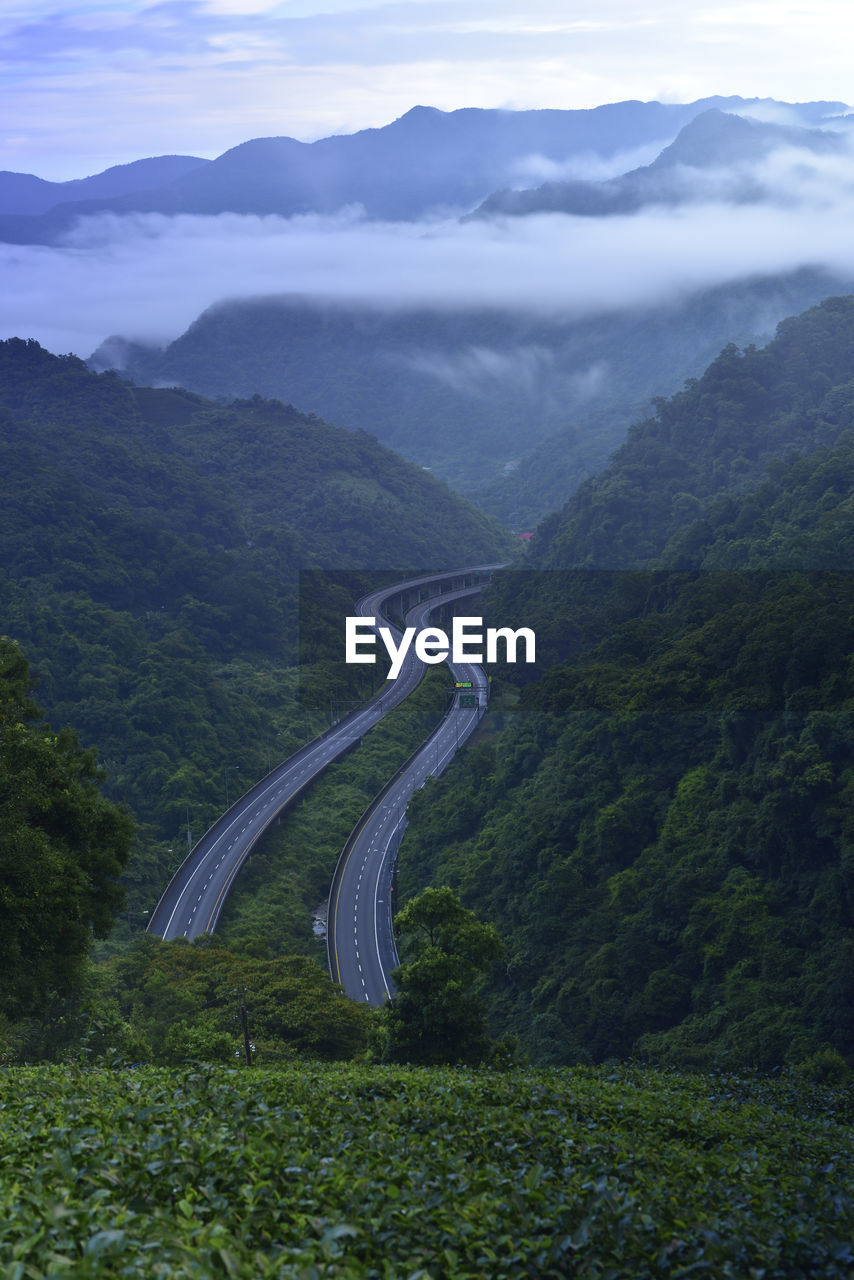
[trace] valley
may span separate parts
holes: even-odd
[[[311,232],[332,248],[398,218],[398,245],[419,253],[431,199],[444,209],[428,237],[445,253],[458,237],[491,235],[505,258],[502,298],[443,301],[319,291],[220,300],[164,347],[114,335],[86,362],[17,337],[0,345],[0,402],[7,487],[1,591],[7,630],[30,661],[43,710],[98,746],[108,797],[131,808],[138,831],[122,882],[128,905],[109,942],[99,944],[102,965],[137,945],[140,926],[201,938],[216,929],[233,945],[273,956],[284,946],[320,960],[310,922],[349,829],[427,732],[442,698],[435,679],[402,711],[403,738],[344,759],[283,818],[279,772],[302,794],[310,738],[347,748],[376,690],[373,671],[344,658],[340,621],[370,589],[453,563],[509,560],[485,594],[486,621],[537,631],[537,663],[490,671],[496,695],[476,741],[439,781],[420,774],[397,873],[404,899],[439,880],[500,927],[507,953],[488,986],[493,1034],[513,1034],[534,1062],[565,1062],[652,1051],[679,1066],[729,1052],[731,1066],[774,1064],[785,1040],[796,1059],[824,1049],[851,1055],[839,1008],[814,991],[814,968],[838,972],[838,992],[847,992],[847,908],[806,920],[800,885],[847,903],[843,819],[846,680],[842,664],[846,601],[851,302],[840,260],[803,259],[773,273],[757,270],[580,309],[568,275],[564,301],[511,303],[513,258],[525,235],[549,244],[583,224],[649,228],[667,204],[700,231],[710,199],[766,219],[813,207],[817,181],[843,201],[847,131],[838,103],[799,104],[785,126],[754,118],[758,103],[702,99],[682,110],[632,103],[591,113],[410,113],[386,129],[305,146],[284,139],[238,147],[220,160],[154,159],[71,186],[5,181],[9,214],[37,228],[73,212],[79,228],[158,212],[155,246],[176,217],[237,218],[230,233],[239,244],[247,214],[294,218],[297,185],[317,193],[315,164],[331,164],[344,185],[418,146],[448,167],[419,197],[405,164],[394,181],[417,204],[376,206]],[[230,795],[272,787],[278,798],[252,818],[216,875],[201,872],[214,905],[186,918],[162,890],[204,829],[215,842]],[[729,929],[749,901],[753,924],[733,963],[700,961],[694,938],[703,911]],[[705,868],[681,909],[660,903],[644,867],[672,859]],[[525,154],[563,165],[567,150],[598,156],[599,176],[538,183]],[[803,667],[796,612],[804,607],[827,619],[827,650]],[[769,685],[747,655],[768,611],[768,645],[793,655]],[[673,816],[701,802],[729,834],[706,852],[693,818]],[[489,136],[478,205],[453,177]],[[801,799],[780,826],[772,800],[781,768]],[[299,829],[311,832],[302,868],[287,849]],[[671,941],[639,942],[662,912]],[[339,837],[324,798],[343,785]],[[491,195],[511,171],[522,184],[515,197]],[[813,859],[795,871],[793,830]],[[673,665],[672,688],[656,710],[654,692]],[[726,680],[708,634],[740,675]],[[310,210],[328,218],[345,186]],[[290,904],[261,906],[273,883],[288,898]],[[770,1029],[747,1028],[760,1003]],[[591,965],[603,985],[574,983]],[[269,827],[257,866],[247,854]],[[646,147],[646,164],[617,171]]]
[[[0,1276],[29,1280],[853,1280],[854,1202],[854,131],[850,63],[854,16],[844,5],[559,4],[552,0],[30,0],[0,7]]]

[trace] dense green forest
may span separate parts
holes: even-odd
[[[70,996],[78,987],[93,936],[105,937],[123,900],[118,880],[129,855],[133,828],[129,814],[102,797],[94,752],[83,750],[70,729],[54,734],[32,699],[28,667],[19,649],[10,640],[0,639],[0,938],[0,963],[4,978],[0,999],[0,1054],[10,1025],[45,1013],[52,992]]]
[[[514,1035],[533,1062],[568,1063],[632,1056],[680,1066],[769,1069],[816,1059],[843,1073],[854,1049],[848,1010],[854,997],[854,831],[851,824],[854,609],[851,514],[854,450],[854,298],[837,298],[783,325],[767,348],[725,349],[702,376],[632,429],[609,466],[540,526],[521,567],[499,575],[485,602],[486,620],[536,628],[539,665],[495,670],[493,709],[473,749],[416,797],[399,867],[402,898],[429,884],[452,886],[479,919],[496,928],[506,950],[490,985],[490,1033]],[[2,590],[54,717],[57,710],[99,747],[113,777],[109,795],[129,801],[143,825],[126,874],[128,933],[180,851],[185,829],[215,809],[226,769],[263,771],[266,753],[295,741],[315,712],[299,701],[293,667],[294,559],[333,556],[323,532],[355,518],[342,503],[324,512],[314,540],[307,486],[323,501],[325,473],[315,456],[326,440],[390,457],[367,438],[335,432],[287,407],[260,399],[216,406],[186,392],[139,389],[23,344],[7,344],[6,447],[22,478],[5,531],[11,549]],[[358,764],[341,764],[252,868],[224,926],[226,946],[200,952],[182,971],[208,984],[210,1016],[188,1020],[189,995],[169,1040],[138,998],[121,1001],[103,972],[93,976],[61,1053],[110,1027],[127,1052],[162,1061],[183,1051],[223,1053],[235,1010],[216,993],[252,963],[258,991],[283,979],[268,966],[300,936],[343,830],[388,765],[439,711],[429,685]],[[502,535],[423,473],[391,457],[387,489],[398,483],[449,505],[436,555],[499,554]],[[265,1044],[271,1055],[311,1051],[294,1022],[290,1039],[271,1025]],[[162,981],[139,948],[108,963],[132,965],[138,990]],[[257,587],[230,615],[229,575]],[[293,460],[262,462],[282,431],[293,444]],[[318,632],[342,585],[333,579],[311,622]],[[342,1055],[365,1052],[365,1027],[336,1041]],[[37,376],[19,373],[27,360],[56,378],[55,404]],[[295,441],[310,442],[301,485],[287,486],[301,462]],[[260,886],[276,885],[277,905],[259,910]],[[46,493],[54,523],[37,518]],[[331,654],[321,645],[316,655],[321,673]],[[297,847],[311,852],[304,866],[292,860]],[[293,538],[289,562],[279,540]],[[284,882],[298,890],[284,905]]]
[[[47,725],[72,727],[57,738],[68,761],[56,764],[57,781],[24,757],[9,771],[5,801],[8,882],[0,912],[0,937],[6,962],[29,974],[29,987],[11,990],[2,1046],[15,1057],[57,1057],[82,1044],[99,1054],[110,1044],[131,1057],[171,1061],[182,1044],[184,1053],[220,1053],[230,1033],[233,1001],[218,1019],[210,999],[191,1015],[194,997],[173,974],[169,984],[176,997],[155,1027],[147,1015],[144,995],[132,1000],[130,970],[119,975],[106,960],[129,947],[135,992],[162,982],[146,965],[149,952],[131,945],[190,841],[197,838],[232,797],[326,725],[335,700],[365,697],[371,691],[361,668],[345,668],[341,620],[352,604],[351,592],[381,575],[507,554],[500,526],[363,432],[352,434],[280,403],[259,399],[217,404],[180,390],[137,388],[111,374],[95,375],[74,357],[56,357],[27,340],[0,343],[0,464],[4,474],[4,507],[0,513],[0,632],[11,638],[0,689],[11,715],[18,705],[48,717],[38,741],[52,741]],[[270,834],[248,875],[264,870],[288,884],[258,916],[245,893],[231,906],[224,922],[232,949],[192,953],[182,966],[200,966],[209,993],[224,987],[239,971],[257,1002],[286,982],[301,993],[292,1007],[315,1010],[313,1030],[259,1028],[269,1057],[312,1052],[341,1016],[321,967],[283,958],[287,950],[311,954],[311,911],[321,899],[351,822],[442,710],[428,690],[384,728],[363,763],[345,762],[327,783],[338,825],[310,831],[314,818],[298,815]],[[94,816],[76,827],[50,786],[58,787],[71,764],[75,731],[90,753],[81,755],[78,787],[104,795],[102,824],[120,803],[113,851],[95,840]],[[108,944],[99,944],[105,967],[92,971],[85,962],[93,937],[104,937],[116,921]],[[12,854],[32,824],[31,855],[23,869]],[[335,1043],[344,1056],[364,1048],[364,1031]],[[59,848],[43,843],[59,824],[65,843]],[[311,569],[311,591],[300,592],[300,571]]]
[[[194,839],[224,806],[228,768],[234,784],[251,782],[328,722],[328,706],[298,700],[297,650],[299,570],[327,566],[373,571],[449,565],[467,557],[492,559],[508,545],[498,526],[423,471],[390,453],[364,432],[345,432],[279,403],[258,398],[219,405],[182,391],[136,388],[112,375],[94,375],[75,357],[55,357],[33,342],[13,340],[0,344],[0,459],[5,481],[0,526],[0,614],[3,631],[20,643],[36,677],[38,701],[54,725],[70,724],[97,751],[108,775],[107,794],[131,806],[140,826],[126,877],[132,914],[151,906],[180,857],[188,830]],[[360,670],[337,668],[336,679],[355,681],[349,696],[358,695]],[[332,585],[329,605],[347,610],[347,600]],[[330,657],[321,645],[315,661]]]
[[[716,363],[722,346],[731,352],[737,343],[746,349],[772,335],[776,318],[795,315],[839,289],[839,284],[817,272],[804,270],[788,277],[751,281],[701,295],[675,315],[658,317],[654,325],[646,314],[636,318],[636,323],[651,343],[634,368],[616,366],[618,383],[625,375],[629,386],[646,386],[640,365],[647,360],[654,365],[678,340],[682,345],[671,359],[671,377],[664,390],[670,396],[683,385],[683,379],[704,373],[708,365]],[[631,440],[637,433],[637,424],[658,401],[650,387],[638,410],[628,403],[613,405],[607,395],[590,403],[583,413],[571,413],[567,424],[521,459],[518,467],[489,481],[477,494],[479,504],[519,527],[533,528],[532,522],[560,509],[587,478],[606,471],[610,453],[617,449],[623,458],[627,433]],[[719,307],[725,319],[711,331],[712,342],[698,345],[698,336],[711,321]],[[693,350],[699,357],[688,368],[688,353]],[[716,470],[717,459],[708,468],[709,481]],[[750,405],[740,410],[750,421]]]
[[[407,893],[426,883],[449,882],[480,916],[497,924],[509,954],[493,993],[493,1028],[516,1031],[537,1061],[569,1062],[630,1055],[684,1065],[770,1068],[827,1049],[854,1058],[850,1010],[854,992],[854,832],[851,827],[854,595],[851,505],[854,474],[854,299],[834,299],[783,326],[764,351],[726,349],[704,376],[634,429],[608,468],[539,529],[526,560],[530,568],[499,577],[485,606],[494,616],[538,629],[537,680],[520,668],[493,716],[496,732],[419,797],[401,855],[401,886]]]
[[[626,441],[603,472],[586,482],[566,506],[548,519],[539,533],[532,563],[539,568],[647,566],[666,551],[668,540],[705,514],[704,503],[729,492],[743,493],[778,473],[783,464],[834,444],[852,424],[851,408],[854,391],[854,296],[828,298],[823,304],[779,324],[775,339],[763,348],[727,346],[703,374],[670,399],[657,402],[655,415],[631,428]],[[841,556],[836,562],[839,567],[851,567]],[[789,564],[797,564],[793,549]]]

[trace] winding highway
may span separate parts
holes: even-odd
[[[449,663],[452,679],[449,683],[451,707],[433,734],[388,783],[357,824],[342,852],[330,892],[327,943],[330,977],[352,998],[377,1007],[394,993],[390,973],[399,964],[392,924],[392,881],[397,852],[406,824],[406,807],[414,791],[423,785],[428,776],[439,776],[465,739],[474,731],[487,706],[488,686],[485,674],[479,665]],[[429,602],[407,613],[406,625],[425,626],[437,602]],[[441,599],[445,604],[480,591],[480,586],[450,593]],[[457,693],[454,683],[470,683],[471,688]],[[461,696],[474,705],[460,705]]]
[[[195,937],[214,931],[237,874],[261,835],[292,801],[320,774],[417,686],[424,674],[424,665],[410,648],[396,681],[389,681],[373,700],[281,763],[239,798],[206,832],[175,873],[150,918],[147,931],[166,940]],[[499,565],[486,565],[421,576],[375,591],[358,603],[355,611],[362,616],[381,616],[392,600],[399,599],[409,614],[418,608],[412,602],[427,594],[430,598],[427,612],[452,599],[481,575],[484,579]]]

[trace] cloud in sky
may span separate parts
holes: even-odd
[[[531,154],[519,157],[510,176],[510,185],[522,189],[534,187],[547,183],[573,180],[604,181],[649,164],[656,158],[671,139],[663,138],[646,145],[604,157],[591,152],[575,152],[563,160],[557,161],[541,154]]]
[[[366,221],[353,209],[335,217],[297,217],[105,215],[82,220],[62,247],[0,245],[0,336],[35,337],[52,351],[88,355],[109,334],[157,342],[176,338],[206,307],[227,298],[287,294],[386,307],[488,305],[578,315],[661,303],[711,285],[813,265],[854,276],[854,243],[850,231],[854,214],[854,166],[835,157],[814,157],[788,150],[765,162],[764,178],[780,195],[778,204],[740,205],[713,200],[674,210],[654,208],[636,215],[594,219],[549,215],[495,222],[387,224]]]
[[[811,6],[755,3],[743,9],[713,0],[698,8],[675,0],[653,0],[646,6],[615,0],[568,8],[564,0],[297,0],[164,0],[159,4],[136,0],[31,0],[12,0],[0,9],[0,166],[55,179],[75,177],[144,155],[174,152],[214,155],[252,136],[291,134],[304,139],[386,123],[419,102],[448,110],[459,106],[576,107],[634,98],[690,101],[714,93],[790,99],[843,99],[850,86],[849,58],[854,12],[834,0],[819,0]]]

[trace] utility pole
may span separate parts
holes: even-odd
[[[236,765],[225,765],[224,768],[225,788],[226,794],[226,805],[228,809],[230,806],[228,780],[228,775],[229,771],[239,771],[240,766]]]
[[[241,990],[239,997],[239,1014],[243,1033],[244,1049],[247,1066],[251,1067],[252,1063],[251,1050],[251,1046],[248,1029],[248,1020],[244,997],[245,992],[245,988]]]

